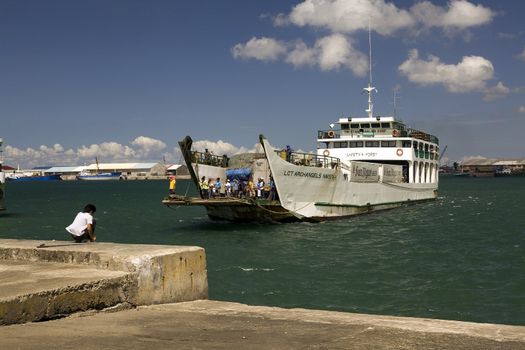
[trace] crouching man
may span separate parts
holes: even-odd
[[[76,243],[80,243],[89,241],[92,242],[96,241],[95,228],[95,220],[93,215],[96,211],[96,207],[92,204],[87,204],[82,211],[77,214],[72,224],[65,228],[69,232]]]

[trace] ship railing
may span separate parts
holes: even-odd
[[[341,134],[340,135],[340,130],[334,130],[330,129],[332,130],[318,130],[318,139],[324,139],[335,138],[339,138]]]
[[[408,136],[425,141],[430,142],[437,144],[439,144],[439,139],[436,137],[430,134],[415,129],[407,128],[407,130]]]
[[[192,162],[197,164],[201,164],[222,167],[227,168],[230,160],[226,155],[220,156],[215,155],[208,152],[204,152],[192,151]]]
[[[292,164],[300,166],[304,166],[326,168],[335,168],[340,166],[340,159],[335,157],[326,156],[313,154],[309,153],[293,152],[286,152],[286,150],[277,150],[275,151],[280,158]]]

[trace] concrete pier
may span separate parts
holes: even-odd
[[[471,349],[521,350],[525,348],[525,327],[413,318],[380,316],[311,310],[248,306],[235,303],[204,300],[172,304],[145,306],[117,312],[82,315],[52,321],[0,327],[0,348],[5,349],[172,349],[376,349],[452,349],[456,350]]]
[[[0,326],[0,349],[174,349],[439,349],[525,349],[525,326],[517,326],[359,314],[313,310],[250,306],[236,303],[207,300],[206,260],[203,248],[192,247],[117,244],[109,243],[79,244],[67,242],[0,240]]]
[[[78,311],[104,308],[124,303],[133,306],[206,299],[208,294],[205,250],[199,247],[117,244],[113,243],[90,243],[78,244],[70,242],[51,241],[9,240],[0,240],[0,320],[0,324],[18,323],[52,318]]]

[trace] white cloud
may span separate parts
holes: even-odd
[[[409,58],[398,67],[399,71],[404,75],[412,82],[422,85],[433,85],[440,84],[446,87],[448,91],[455,93],[474,91],[482,91],[486,90],[487,81],[493,78],[494,74],[494,67],[490,61],[480,56],[464,56],[461,62],[454,64],[448,64],[442,63],[438,57],[430,55],[427,60],[420,59],[417,49],[414,49],[409,52]]]
[[[286,44],[280,41],[270,38],[263,37],[259,39],[254,37],[244,44],[240,43],[234,46],[231,50],[233,57],[237,59],[255,59],[263,61],[274,61],[276,60],[287,51]]]
[[[438,6],[429,1],[419,2],[407,9],[398,8],[394,3],[383,0],[305,0],[293,8],[289,15],[281,14],[274,17],[274,24],[279,27],[290,23],[301,27],[308,26],[327,29],[333,32],[350,33],[368,28],[369,18],[373,30],[382,35],[390,35],[401,29],[438,27],[445,29],[456,29],[463,30],[471,27],[483,25],[491,22],[496,13],[490,9],[481,5],[476,5],[466,0],[457,0],[451,1],[445,6]]]
[[[204,152],[207,148],[212,154],[219,155],[226,155],[230,156],[243,153],[252,153],[256,151],[256,145],[253,149],[249,149],[245,147],[237,147],[232,144],[225,142],[221,140],[217,141],[203,140],[198,141],[194,141],[192,145],[192,149],[197,151]]]
[[[161,151],[166,148],[166,144],[159,140],[144,136],[139,136],[130,143],[138,148],[139,157],[142,158],[148,157],[151,154]]]
[[[299,67],[307,65],[312,66],[317,63],[318,52],[315,48],[310,48],[302,41],[297,41],[295,46],[288,54],[286,58],[286,62],[291,64],[295,66],[295,67]]]
[[[518,110],[519,113],[525,113],[525,106],[520,106]]]
[[[517,56],[519,59],[525,61],[525,46],[523,50],[520,54],[517,55]]]
[[[368,60],[366,55],[355,49],[350,39],[343,35],[335,33],[317,40],[313,47],[309,47],[301,40],[291,43],[280,42],[280,47],[284,50],[279,53],[284,57],[286,62],[296,67],[309,66],[318,66],[322,71],[337,70],[343,68],[347,68],[358,76],[364,76],[368,68]],[[235,48],[249,47],[252,40],[245,44],[237,44],[232,50],[235,58],[250,58],[261,59],[260,56],[250,55],[236,56],[236,52],[241,52]],[[266,41],[275,40],[266,38]]]
[[[429,1],[425,1],[417,3],[411,7],[410,11],[414,18],[424,27],[439,27],[447,29],[463,29],[483,25],[491,22],[496,13],[491,10],[481,5],[476,5],[464,0],[449,1],[447,8],[434,5]]]
[[[8,145],[5,146],[4,153],[4,163],[14,166],[19,164],[24,167],[53,165],[72,166],[77,165],[90,164],[94,162],[96,157],[102,162],[153,161],[161,161],[164,155],[169,159],[173,159],[172,155],[160,153],[166,146],[164,142],[144,136],[140,136],[131,142],[132,147],[115,142],[104,142],[100,144],[83,145],[76,149],[65,149],[61,144],[55,144],[52,146],[42,145],[37,148],[30,148],[22,149]]]
[[[510,88],[506,87],[502,82],[498,82],[498,84],[492,87],[485,89],[485,95],[483,99],[488,102],[503,98],[508,95],[511,91]]]
[[[369,17],[373,25],[373,30],[383,35],[389,35],[399,29],[409,27],[414,25],[414,20],[408,11],[397,8],[393,3],[387,3],[383,0],[306,0],[294,7],[288,17],[290,22],[298,26],[308,26],[326,28],[333,32],[349,33],[368,28]],[[279,22],[283,22],[281,14]]]
[[[340,34],[335,34],[322,38],[316,42],[316,48],[318,48],[319,54],[318,63],[321,69],[325,71],[328,70],[338,69],[342,66],[349,68],[356,76],[363,76],[367,73],[368,61],[367,56],[352,47],[352,43],[344,36]]]

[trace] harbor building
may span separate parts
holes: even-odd
[[[507,159],[487,158],[479,157],[466,160],[460,164],[462,172],[474,177],[495,176],[518,175],[525,175],[525,158],[512,158]]]
[[[120,172],[123,179],[144,179],[142,180],[151,179],[158,179],[165,178],[166,174],[166,168],[164,164],[160,163],[94,163],[82,168],[84,172],[94,173],[101,172]]]

